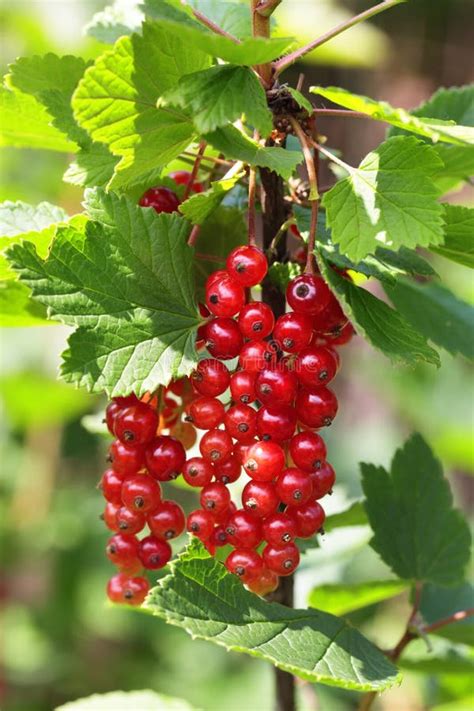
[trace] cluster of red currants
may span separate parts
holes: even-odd
[[[277,588],[279,577],[292,574],[299,564],[298,538],[308,538],[322,530],[325,515],[319,500],[331,491],[335,478],[322,437],[315,431],[331,424],[338,407],[336,396],[327,386],[339,369],[339,355],[334,348],[349,341],[354,330],[321,276],[305,273],[290,281],[285,297],[291,310],[276,319],[270,307],[261,301],[248,301],[249,290],[262,282],[268,267],[265,255],[255,245],[235,248],[227,258],[226,267],[211,274],[206,283],[205,304],[200,307],[205,320],[198,333],[198,349],[208,349],[189,378],[184,378],[143,401],[133,395],[112,400],[107,409],[105,422],[117,439],[110,447],[111,468],[103,475],[101,487],[107,502],[103,518],[114,534],[107,545],[107,555],[121,571],[110,580],[107,593],[112,601],[140,605],[148,590],[148,580],[139,574],[142,569],[157,570],[167,564],[172,553],[169,541],[187,530],[201,539],[213,556],[222,546],[232,546],[224,565],[253,591],[263,596]],[[200,490],[200,507],[187,517],[177,502],[163,499],[160,484],[181,475],[190,486]],[[229,486],[240,478],[244,469],[249,479],[242,488],[240,509],[232,500]],[[160,187],[146,205],[164,212]],[[196,430],[203,431],[199,440],[199,456],[185,457],[196,440]],[[136,536],[148,525],[151,533],[140,539]],[[187,434],[182,444],[184,428],[192,429],[194,436]]]

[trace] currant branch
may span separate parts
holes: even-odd
[[[186,0],[181,0],[181,4],[186,7],[190,9],[193,15],[196,19],[215,33],[227,38],[237,44],[241,44],[241,40],[226,31],[201,12],[192,6],[187,3]]]

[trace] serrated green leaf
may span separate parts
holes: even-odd
[[[309,593],[308,606],[336,615],[345,615],[349,613],[386,600],[401,594],[409,588],[409,584],[405,581],[391,580],[371,581],[355,584],[329,584],[316,587]]]
[[[420,612],[425,623],[429,624],[448,617],[459,611],[472,608],[474,600],[474,587],[472,583],[467,582],[457,588],[443,588],[430,584],[425,585],[422,591],[420,605]],[[432,633],[456,642],[474,646],[474,618],[472,616],[441,627]]]
[[[381,245],[396,250],[402,246],[409,247],[436,245],[443,242],[443,207],[437,202],[438,192],[430,176],[442,165],[433,148],[413,137],[396,137],[388,140],[366,156],[357,169],[351,168],[349,176],[339,181],[324,195],[322,203],[327,209],[327,222],[332,230],[332,240],[339,245],[341,252],[357,262]]]
[[[91,20],[84,28],[84,32],[88,35],[93,37],[100,42],[108,44],[114,44],[120,37],[139,31],[144,17],[142,10],[142,4],[140,0],[115,0],[112,4],[105,7],[102,11],[95,13]]]
[[[366,290],[356,286],[349,280],[343,278],[320,259],[321,266],[325,278],[336,294],[341,303],[343,309],[357,331],[376,348],[393,361],[413,365],[420,360],[440,366],[439,354],[428,345],[423,335],[413,328],[411,324],[400,314],[385,303]]]
[[[313,107],[311,103],[301,92],[291,86],[287,87],[288,91],[301,108],[307,111],[311,115],[313,112]]]
[[[267,168],[277,173],[287,180],[289,179],[303,158],[302,154],[296,151],[289,151],[279,147],[264,147],[233,126],[229,126],[216,130],[206,135],[206,140],[215,148],[220,151],[228,158],[235,160],[240,160],[251,165]]]
[[[183,75],[209,66],[209,58],[206,54],[187,46],[183,40],[168,34],[165,29],[156,23],[148,22],[143,25],[143,36],[135,35],[121,38],[112,49],[100,56],[92,67],[88,69],[75,92],[72,100],[76,121],[86,129],[94,140],[107,144],[113,154],[121,157],[110,186],[118,189],[135,182],[151,172],[157,172],[161,167],[180,154],[193,139],[194,128],[188,114],[171,108],[157,108],[156,103],[165,92],[175,86]]]
[[[474,127],[460,125],[451,120],[444,121],[422,116],[416,116],[401,108],[395,108],[385,101],[377,101],[365,96],[354,94],[344,89],[332,86],[327,87],[311,86],[310,92],[321,96],[348,109],[366,114],[374,119],[386,122],[403,129],[428,138],[435,142],[440,141],[455,144],[474,144]]]
[[[251,14],[245,1],[239,0],[228,0],[224,3],[220,0],[191,0],[189,5],[200,11],[224,30],[229,33],[240,39],[244,39],[252,36]],[[145,9],[147,4],[148,0],[145,0]],[[275,24],[272,17],[272,24]],[[155,0],[151,0],[152,4]]]
[[[52,323],[47,320],[47,314],[46,309],[42,304],[36,303],[31,300],[30,290],[25,285],[9,279],[10,280],[0,282],[0,327],[19,327],[42,326],[49,325]]]
[[[17,91],[12,91],[4,87],[0,87],[0,110],[2,117],[0,128],[0,146],[8,146],[45,149],[61,152],[74,152],[77,148],[76,144],[68,138],[52,124],[52,118],[46,110],[33,96]]]
[[[309,681],[359,690],[383,690],[398,680],[397,671],[381,652],[357,631],[335,616],[312,610],[296,610],[274,603],[269,603],[246,591],[240,582],[226,570],[222,564],[210,557],[202,545],[193,542],[182,556],[171,565],[172,573],[163,579],[148,595],[145,606],[148,611],[163,618],[169,623],[183,628],[194,637],[211,641],[228,649],[243,652],[268,661],[280,668]]]
[[[87,187],[105,187],[112,178],[119,159],[115,156],[111,154],[106,145],[98,142],[91,142],[89,146],[83,148],[76,154],[75,159],[69,166],[63,176],[63,181],[76,185]]]
[[[460,512],[453,508],[452,497],[448,482],[443,475],[442,467],[421,435],[415,434],[396,452],[392,462],[390,473],[383,468],[370,464],[361,464],[362,484],[366,499],[365,505],[370,524],[374,532],[371,545],[398,577],[434,583],[440,585],[453,585],[462,581],[465,567],[469,559],[470,549],[470,535],[468,526]]]
[[[104,694],[95,694],[89,697],[81,699],[56,707],[55,711],[193,711],[193,707],[184,700],[159,694],[153,691],[146,690],[142,691],[133,691],[129,692],[121,691],[112,692]]]
[[[435,252],[446,258],[463,265],[474,268],[474,209],[458,205],[445,204],[445,233],[444,244],[435,247],[431,247],[431,251]]]
[[[324,525],[325,532],[329,532],[336,528],[355,526],[359,526],[368,524],[367,514],[366,513],[363,500],[356,500],[350,505],[348,509],[327,516]]]
[[[161,0],[147,0],[146,7],[146,15],[158,21],[168,35],[178,37],[183,40],[188,48],[198,49],[214,57],[218,57],[230,63],[251,66],[269,62],[280,56],[292,46],[293,42],[292,38],[277,38],[269,39],[249,37],[238,43],[229,38],[216,34],[192,18],[185,12]]]
[[[163,102],[191,110],[194,124],[199,133],[207,133],[233,122],[244,114],[247,121],[265,137],[272,131],[272,117],[268,107],[264,90],[255,73],[248,67],[229,64],[211,66],[205,70],[189,74],[180,79],[179,84],[164,95]]]
[[[191,223],[202,225],[206,220],[218,207],[229,191],[233,189],[239,180],[243,177],[244,173],[242,172],[230,178],[212,182],[209,189],[201,193],[196,193],[180,204],[179,210]]]
[[[85,234],[70,226],[59,229],[46,259],[41,261],[32,243],[15,244],[9,251],[9,257],[21,280],[31,288],[35,299],[48,306],[50,317],[77,328],[69,340],[69,349],[63,354],[62,375],[66,380],[86,387],[93,392],[105,391],[111,396],[133,391],[140,394],[154,390],[171,379],[190,372],[197,360],[194,344],[196,328],[199,324],[193,291],[193,251],[186,242],[190,227],[179,215],[158,214],[151,208],[141,208],[131,201],[97,191],[87,191],[87,209],[94,221],[87,222]]]

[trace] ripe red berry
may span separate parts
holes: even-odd
[[[133,567],[139,558],[139,542],[135,536],[121,533],[117,533],[109,539],[107,544],[106,553],[109,559],[116,565],[122,568],[126,568]]]
[[[297,537],[306,538],[313,536],[316,532],[320,530],[323,525],[325,518],[324,510],[318,502],[310,502],[305,505],[297,508],[288,509],[288,514],[294,519],[296,526]]]
[[[322,312],[326,308],[330,301],[332,295],[324,280],[319,276],[308,274],[303,274],[293,279],[288,285],[286,292],[286,297],[290,306],[294,311],[314,315]]]
[[[217,399],[213,397],[201,396],[192,402],[187,409],[187,415],[186,419],[199,429],[211,429],[216,427],[224,420],[225,410],[223,404]]]
[[[270,307],[266,304],[262,302],[250,302],[241,308],[238,319],[238,325],[244,337],[251,340],[262,340],[271,334],[274,326],[274,316]]]
[[[232,573],[238,576],[243,583],[248,583],[256,578],[261,574],[263,567],[263,561],[256,551],[244,548],[234,550],[230,553],[225,562],[226,568]]]
[[[203,541],[207,541],[213,533],[215,522],[214,518],[211,512],[206,510],[200,510],[198,509],[189,514],[187,521],[187,531],[198,537]]]
[[[242,493],[242,502],[244,509],[261,518],[264,518],[276,511],[279,503],[279,499],[273,484],[269,482],[250,481],[245,486]]]
[[[224,419],[226,430],[232,438],[245,442],[253,439],[257,433],[257,415],[256,410],[249,406],[244,404],[236,404],[228,409]]]
[[[296,466],[304,471],[313,472],[320,469],[326,457],[326,446],[321,436],[316,433],[306,431],[295,435],[290,442],[290,454]]]
[[[223,461],[219,461],[214,464],[214,473],[216,481],[219,481],[225,484],[228,484],[237,481],[241,473],[241,462],[234,456],[229,456]]]
[[[273,339],[277,342],[281,349],[289,353],[297,353],[307,346],[310,342],[313,334],[311,318],[304,314],[294,312],[290,312],[279,317],[276,322],[273,333]]]
[[[123,484],[121,494],[123,504],[132,511],[136,511],[144,513],[151,511],[157,507],[161,500],[161,490],[159,484],[147,474],[140,474],[126,479]]]
[[[281,547],[293,541],[297,534],[297,528],[294,519],[285,513],[277,512],[269,516],[264,520],[262,529],[264,538],[270,545],[277,547]]]
[[[139,205],[143,207],[153,207],[157,213],[168,213],[177,212],[180,202],[176,194],[168,188],[164,187],[152,187],[145,192],[139,201]]]
[[[260,521],[255,515],[244,510],[238,510],[231,515],[227,521],[225,529],[227,536],[227,542],[236,547],[247,548],[251,549],[257,547],[262,540],[262,531]]]
[[[331,492],[335,482],[335,473],[333,468],[329,463],[325,461],[318,470],[313,472],[311,476],[313,487],[313,492],[312,496],[316,499],[319,499]]]
[[[239,461],[242,466],[247,457],[250,447],[258,441],[256,440],[252,441],[246,442],[237,442],[234,444],[233,453],[234,457]]]
[[[341,308],[339,303],[331,292],[331,297],[323,311],[314,316],[313,321],[313,328],[318,334],[334,336],[337,336],[347,324],[348,320]]]
[[[295,409],[289,406],[282,404],[268,405],[261,408],[258,413],[257,418],[257,429],[260,437],[266,440],[273,440],[277,442],[281,442],[290,439],[294,432],[297,419]]]
[[[210,462],[200,457],[193,457],[185,462],[183,469],[183,477],[190,486],[199,487],[201,488],[211,482],[214,472],[212,465]]]
[[[232,452],[232,440],[229,434],[225,430],[213,429],[204,434],[199,444],[200,452],[205,459],[211,462],[221,461],[227,458]]]
[[[143,403],[139,403],[118,411],[114,421],[114,432],[118,439],[127,444],[142,445],[152,440],[156,433],[158,425],[158,417],[155,411],[147,405]]]
[[[215,482],[207,485],[202,489],[200,497],[200,503],[203,510],[206,510],[217,516],[227,510],[230,502],[230,494],[228,488],[221,482]]]
[[[120,503],[116,503],[108,502],[105,507],[104,511],[101,517],[108,528],[114,532],[119,532],[119,528],[117,523],[116,516],[121,507]]]
[[[105,412],[105,421],[109,432],[113,435],[114,433],[114,427],[115,419],[119,413],[124,408],[119,404],[113,400],[107,405]]]
[[[174,501],[164,500],[156,510],[149,514],[147,519],[148,525],[153,535],[159,539],[168,540],[175,538],[182,534],[185,530],[186,522],[184,513],[182,507]]]
[[[250,581],[247,586],[251,592],[263,597],[276,590],[279,583],[279,577],[273,572],[265,567],[257,578]]]
[[[208,542],[213,546],[216,547],[221,547],[227,545],[228,539],[226,531],[224,525],[220,525],[215,527]]]
[[[132,534],[138,533],[144,528],[146,521],[145,514],[137,511],[133,511],[123,505],[116,511],[116,518],[117,528],[121,533]]]
[[[136,404],[140,402],[139,398],[133,393],[125,396],[120,396],[113,398],[113,401],[123,408],[131,406]]]
[[[222,360],[226,360],[234,358],[239,354],[243,341],[242,335],[236,321],[230,318],[214,318],[206,324],[205,333],[206,345],[209,352],[214,357]]]
[[[188,171],[184,170],[180,170],[169,173],[168,177],[172,179],[177,185],[181,185],[188,186],[192,174]],[[191,190],[195,193],[201,193],[204,189],[202,183],[196,181],[192,183]]]
[[[118,573],[109,580],[107,587],[107,594],[111,602],[136,606],[141,605],[145,599],[150,587],[147,579],[141,576],[133,577],[124,573]]]
[[[108,469],[104,473],[101,479],[99,486],[105,499],[110,503],[121,504],[121,492],[123,483],[125,479],[125,475],[119,473],[112,469]]]
[[[215,316],[225,318],[233,316],[239,312],[245,303],[245,292],[243,286],[230,277],[226,270],[219,270],[210,276],[207,281],[205,291],[206,305],[209,311]]]
[[[267,260],[263,252],[255,246],[240,246],[231,251],[226,260],[226,268],[230,275],[239,283],[245,287],[249,287],[254,286],[260,283],[266,275],[268,268]]]
[[[256,399],[255,387],[256,373],[252,373],[244,370],[234,372],[230,379],[230,387],[232,398],[235,401],[245,404],[252,402]]]
[[[166,481],[174,479],[181,473],[186,459],[186,455],[183,445],[177,440],[169,436],[159,436],[149,444],[146,450],[146,462],[149,472],[152,476],[160,481]]]
[[[237,509],[236,504],[232,501],[230,501],[228,506],[225,510],[218,514],[213,513],[213,518],[216,525],[225,525],[230,517],[234,514]]]
[[[171,548],[167,542],[159,539],[152,535],[149,535],[141,540],[139,544],[139,557],[145,568],[152,570],[162,569],[170,560],[172,553]]]
[[[284,470],[280,475],[277,480],[275,488],[280,500],[286,504],[292,506],[299,506],[304,504],[311,498],[312,492],[312,482],[309,474],[297,468],[292,467]]]
[[[276,362],[277,353],[272,343],[264,341],[249,341],[241,347],[239,358],[239,363],[242,369],[254,373],[261,371],[264,368]]]
[[[285,465],[285,453],[281,446],[275,442],[271,441],[262,441],[252,445],[248,451],[244,463],[244,467],[249,476],[256,481],[271,481],[277,478]]]
[[[191,376],[194,387],[200,394],[210,397],[216,397],[224,392],[229,385],[230,379],[230,374],[228,369],[225,364],[215,359],[207,358],[200,361]]]
[[[347,322],[340,330],[337,335],[332,336],[328,338],[328,343],[332,346],[341,346],[347,344],[352,338],[356,333],[351,323]]]
[[[331,424],[337,413],[338,407],[337,399],[334,393],[328,388],[322,386],[310,390],[304,388],[300,390],[297,396],[295,405],[298,418],[302,424],[314,429],[318,429]]]
[[[142,447],[126,445],[119,440],[115,440],[111,445],[109,449],[109,459],[115,471],[124,475],[135,474],[143,468],[145,463],[144,449]]]
[[[335,376],[339,368],[339,355],[332,349],[324,346],[320,347],[311,346],[301,351],[296,360],[295,367],[298,379],[303,386],[309,387],[313,387],[329,383]]]
[[[283,576],[291,575],[298,566],[300,558],[298,547],[293,543],[289,543],[282,547],[276,547],[269,544],[263,549],[263,559],[266,567],[278,575]]]
[[[297,379],[295,373],[283,367],[280,366],[273,369],[266,368],[259,373],[256,379],[255,388],[258,400],[264,404],[291,404],[296,396],[297,386]]]

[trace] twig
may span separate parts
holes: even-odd
[[[241,40],[226,31],[198,10],[193,7],[186,2],[186,0],[181,0],[181,4],[186,7],[190,9],[195,18],[207,27],[217,34],[225,37],[237,44],[241,44]]]
[[[248,241],[249,245],[256,245],[256,204],[255,206],[256,198],[256,172],[254,167],[250,167],[249,173],[248,196]]]
[[[202,156],[202,162],[212,162],[213,164],[226,165],[233,165],[232,161],[225,160],[211,156]],[[190,156],[196,160],[197,154],[190,151],[184,151],[181,155]]]
[[[261,0],[255,8],[255,12],[259,14],[264,17],[270,17],[282,1],[283,0]]]
[[[188,198],[198,173],[203,156],[205,150],[207,145],[206,141],[201,141],[199,147],[192,170],[192,171],[186,186],[183,197],[183,201]]]
[[[194,225],[190,233],[188,240],[188,245],[190,246],[194,246],[199,235],[201,229],[201,225]]]
[[[469,617],[474,615],[474,608],[470,608],[465,610],[459,611],[447,617],[430,624],[422,626],[422,630],[426,635],[441,628],[452,623],[461,621]]]
[[[196,252],[195,255],[196,259],[204,261],[215,262],[213,263],[224,264],[226,260],[215,255],[212,255],[204,253]]]
[[[309,139],[310,143],[320,152],[328,158],[334,162],[342,167],[349,172],[355,170],[349,165],[340,159],[313,139]]]
[[[397,5],[407,0],[384,0],[384,1],[353,17],[341,23],[334,28],[308,44],[285,56],[273,63],[274,72],[275,77],[294,63],[313,50],[327,42],[348,29],[367,19],[369,19],[386,10]]]

